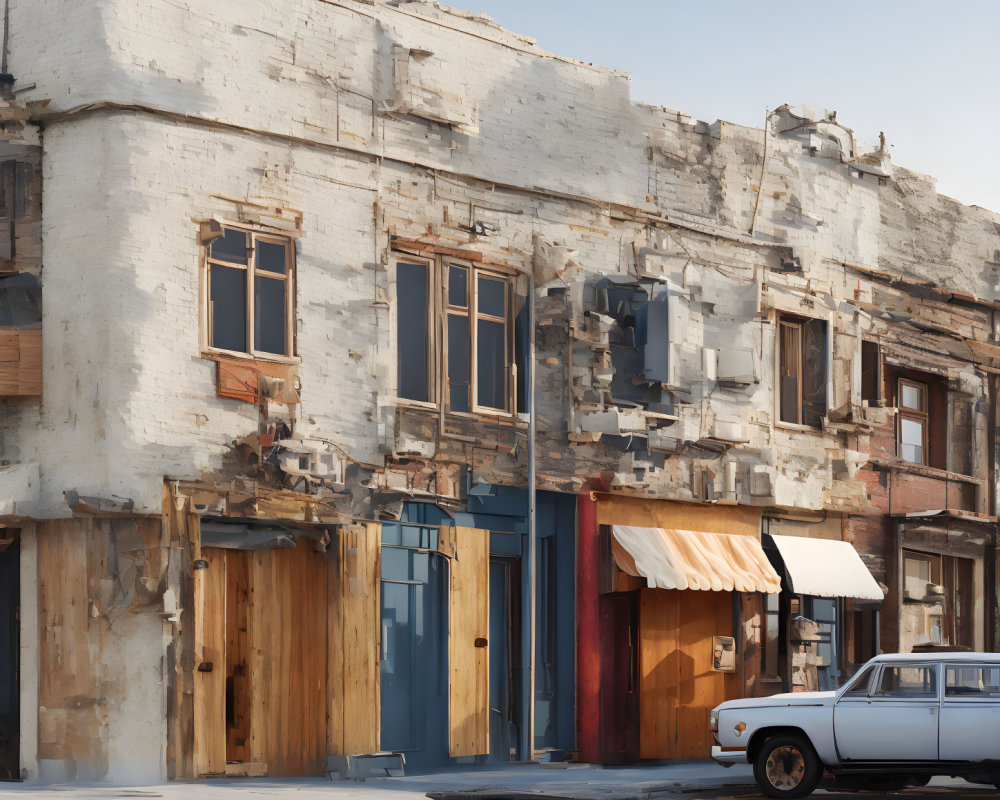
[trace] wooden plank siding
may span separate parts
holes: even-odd
[[[451,561],[451,574],[449,600],[449,658],[450,678],[449,701],[449,753],[452,757],[471,756],[489,753],[489,652],[487,638],[489,634],[489,531],[456,526],[454,538],[454,556]]]
[[[327,696],[328,719],[327,746],[330,755],[349,755],[379,751],[380,707],[380,568],[381,526],[378,522],[344,527],[331,545],[331,558],[328,580],[330,602],[328,651],[329,689]]]
[[[195,571],[194,714],[194,769],[197,776],[225,774],[226,758],[226,617],[227,551],[205,547],[201,552],[201,560],[208,565]]]
[[[731,673],[713,671],[712,636],[733,634],[733,594],[728,592],[646,589],[640,591],[639,657],[640,753],[642,759],[701,759],[709,757],[712,742],[708,716],[710,710],[720,702],[742,696],[743,670]]]
[[[104,780],[123,729],[157,693],[153,683],[135,677],[151,678],[146,666],[161,664],[167,650],[163,635],[163,606],[166,589],[176,592],[176,570],[172,570],[169,537],[159,518],[84,518],[44,520],[37,525],[37,562],[39,586],[39,630],[38,758],[64,764],[68,775],[75,780]],[[146,752],[147,761],[139,768],[158,769],[161,764]]]
[[[266,765],[267,776],[280,777],[322,774],[326,761],[327,628],[327,605],[326,554],[317,552],[314,541],[302,537],[294,549],[261,550],[250,553],[249,649],[250,653],[249,676],[251,699],[250,722],[249,763]],[[233,561],[246,554],[229,550],[228,558]]]

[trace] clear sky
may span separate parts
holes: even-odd
[[[838,120],[854,130],[860,145],[873,145],[884,130],[895,163],[937,177],[939,193],[1000,212],[1000,0],[839,0],[830,2],[765,0],[447,0],[449,5],[488,14],[504,27],[536,39],[540,47],[573,58],[631,72],[633,99],[680,110],[706,122],[718,119],[761,127],[767,110],[783,104],[811,103],[838,112]]]

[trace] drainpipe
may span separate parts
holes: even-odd
[[[536,455],[535,352],[536,346],[535,325],[535,289],[534,264],[529,272],[529,337],[528,382],[529,429],[528,436],[528,517],[527,574],[527,601],[525,609],[526,623],[522,625],[522,662],[525,666],[522,694],[521,761],[534,761],[534,726],[536,611]]]

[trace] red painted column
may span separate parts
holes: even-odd
[[[577,740],[581,762],[600,763],[600,687],[601,679],[599,591],[599,561],[600,557],[597,518],[597,502],[592,493],[592,482],[588,481],[577,498],[577,568],[576,623],[577,657]]]

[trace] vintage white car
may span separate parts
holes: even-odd
[[[755,779],[766,794],[776,798],[796,798],[810,795],[827,769],[844,788],[901,788],[908,783],[924,784],[934,775],[963,777],[974,782],[1000,785],[1000,654],[956,653],[881,655],[866,664],[851,681],[837,691],[780,694],[765,698],[728,701],[712,710],[710,720],[716,743],[711,756],[721,764],[753,763]]]

